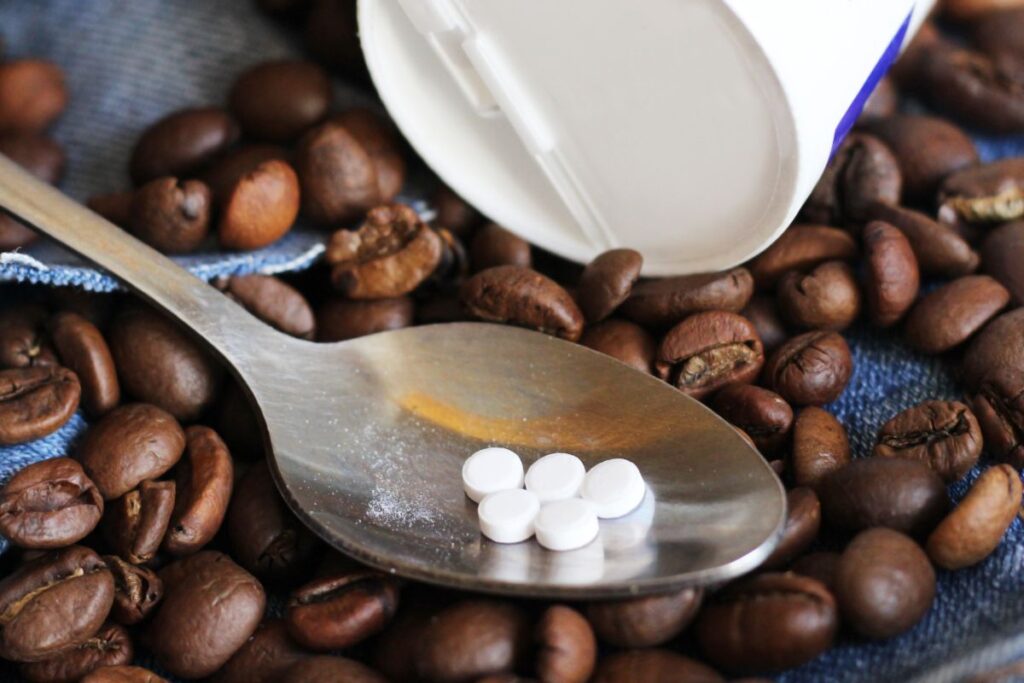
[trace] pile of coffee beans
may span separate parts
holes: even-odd
[[[22,469],[0,489],[0,532],[15,548],[0,559],[0,654],[29,681],[149,681],[211,677],[215,681],[423,681],[429,683],[659,683],[771,674],[804,664],[844,639],[885,640],[913,628],[933,606],[937,574],[977,565],[994,551],[1021,509],[1024,425],[1024,158],[982,164],[968,134],[946,118],[897,112],[901,91],[912,91],[971,128],[1024,131],[1024,97],[1011,68],[1024,41],[1024,10],[1005,0],[949,0],[946,8],[972,42],[953,46],[930,24],[877,91],[792,227],[758,258],[726,272],[643,280],[639,253],[617,248],[580,267],[543,252],[485,218],[444,186],[433,196],[437,217],[430,223],[393,200],[405,174],[403,151],[388,125],[366,111],[331,113],[330,81],[320,67],[299,61],[259,64],[237,78],[224,107],[175,112],[151,127],[137,143],[130,170],[136,190],[92,199],[90,205],[160,249],[174,253],[198,248],[212,228],[226,248],[247,249],[269,243],[288,230],[298,213],[332,231],[324,261],[302,275],[229,277],[214,284],[254,315],[287,334],[328,343],[410,325],[475,319],[525,327],[585,345],[659,378],[720,412],[769,460],[788,488],[789,513],[781,543],[760,569],[721,588],[571,605],[483,597],[399,581],[329,551],[294,518],[276,493],[244,395],[213,359],[170,320],[134,299],[19,286],[0,316],[0,445],[20,444],[54,433],[80,409],[91,425],[66,453]],[[931,399],[903,410],[881,425],[871,452],[854,459],[845,427],[823,406],[840,397],[857,368],[843,333],[855,325],[879,328],[896,344],[941,356],[958,371],[965,393],[960,400]],[[59,176],[60,149],[41,135],[67,100],[58,70],[42,62],[0,62],[0,150],[31,149],[24,163],[51,181]],[[304,28],[313,53],[336,69],[359,72],[350,0],[262,0],[263,9]],[[981,464],[986,467],[957,506],[946,489]]]

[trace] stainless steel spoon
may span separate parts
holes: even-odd
[[[713,413],[668,385],[585,348],[532,331],[481,323],[450,324],[408,328],[329,345],[297,340],[273,330],[173,262],[0,156],[0,207],[115,275],[132,289],[179,320],[229,365],[259,414],[274,476],[291,510],[329,543],[363,562],[403,576],[466,589],[527,596],[590,598],[645,593],[724,580],[755,568],[774,548],[785,518],[784,490],[764,459]],[[576,453],[589,466],[613,456],[635,460],[649,484],[649,496],[639,510],[620,520],[603,522],[599,539],[581,550],[560,553],[543,550],[533,542],[505,546],[482,539],[477,527],[475,506],[462,494],[460,474],[462,462],[471,452],[491,443],[517,450],[527,463],[550,451]]]

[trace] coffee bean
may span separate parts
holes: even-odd
[[[947,177],[940,188],[939,199],[943,206],[939,214],[941,220],[946,210],[967,223],[984,223],[1012,221],[1024,216],[1024,158],[1010,157],[986,164],[965,169]]]
[[[331,280],[337,290],[352,299],[379,299],[401,296],[412,291],[431,275],[440,262],[442,251],[441,240],[435,232],[419,219],[415,211],[407,206],[395,204],[377,207],[368,213],[366,220],[357,231],[339,230],[331,238],[324,257],[331,268]]]
[[[228,113],[216,107],[178,110],[159,120],[146,129],[137,142],[131,156],[130,173],[135,184],[140,185],[163,176],[189,177],[199,171],[213,159],[233,145],[239,137],[239,126]]]
[[[777,394],[769,390],[751,385],[735,384],[724,387],[711,399],[710,406],[723,418],[749,435],[758,449],[768,457],[777,453],[788,437],[793,421],[793,412],[791,407]]]
[[[58,548],[76,543],[90,533],[97,525],[103,513],[103,499],[93,482],[87,477],[79,464],[68,458],[56,458],[27,465],[13,475],[0,491],[0,533],[18,547],[47,549]]]
[[[965,498],[935,529],[928,538],[926,547],[929,556],[935,564],[949,570],[956,570],[979,563],[991,554],[1000,543],[1006,531],[1021,510],[1022,488],[1020,477],[1016,469],[1008,464],[999,464],[985,471],[973,485]]]
[[[1018,308],[999,316],[987,324],[971,343],[963,357],[961,373],[963,378],[972,389],[979,387],[984,380],[1005,368],[1024,371],[1024,308]]]
[[[860,127],[895,115],[899,107],[899,94],[892,78],[884,75],[878,82],[867,99],[857,122]]]
[[[788,339],[789,334],[779,314],[776,299],[762,294],[754,294],[746,306],[740,311],[740,315],[749,320],[754,326],[763,344],[766,353],[772,352]]]
[[[335,226],[353,219],[381,202],[376,164],[369,150],[343,125],[335,121],[329,121],[307,132],[300,141],[295,158],[295,169],[300,179],[302,212],[313,221],[326,226]]]
[[[464,283],[460,291],[460,298],[471,314],[482,320],[515,325],[534,329],[572,341],[579,340],[583,326],[583,314],[567,291],[551,279],[526,267],[510,265],[490,268],[475,275]]]
[[[396,130],[391,122],[381,118],[376,113],[364,108],[353,108],[336,115],[331,120],[344,126],[360,143],[370,156],[376,171],[378,196],[378,205],[392,202],[402,189],[405,179],[406,165]]]
[[[862,532],[850,543],[842,554],[836,569],[836,596],[843,621],[863,637],[874,639],[890,638],[908,630],[918,622],[929,609],[934,599],[936,587],[934,570],[923,550],[908,536],[888,528],[873,528]]]
[[[696,636],[703,652],[716,666],[734,673],[773,672],[797,666],[812,659],[831,646],[838,627],[837,609],[834,598],[822,584],[812,579],[792,574],[765,573],[741,580],[727,587],[702,609],[696,624]]]
[[[219,243],[225,249],[249,250],[262,248],[276,242],[292,228],[299,211],[299,185],[297,176],[289,164],[276,158],[261,163],[242,175],[227,193],[221,206],[220,221],[217,228]]]
[[[618,306],[629,297],[631,291],[639,276],[643,260],[639,252],[629,249],[614,249],[603,253],[594,258],[583,271],[577,289],[577,300],[588,322],[594,323],[603,320],[613,313]]]
[[[272,61],[258,64],[244,71],[234,82],[229,95],[229,107],[247,136],[277,142],[287,142],[297,137],[306,129],[322,120],[329,110],[333,97],[331,82],[327,73],[317,65],[306,61]]]
[[[949,500],[943,480],[923,462],[898,458],[864,458],[853,461],[849,464],[824,476],[817,487],[825,522],[831,527],[840,531],[854,532],[873,527],[887,527],[917,537],[922,537],[931,531],[949,509]]]
[[[531,246],[527,241],[495,223],[490,223],[477,230],[470,243],[469,254],[471,268],[474,273],[494,267],[504,265],[514,265],[528,267],[532,265]]]
[[[129,491],[109,504],[104,526],[108,542],[117,554],[132,564],[141,564],[151,561],[158,550],[170,523],[175,504],[176,486],[173,481],[142,481],[136,489]],[[165,439],[162,444],[167,447]]]
[[[834,595],[836,570],[841,556],[838,552],[818,551],[803,556],[797,559],[789,568],[790,572],[811,578],[820,582]]]
[[[209,188],[201,181],[191,180],[182,181],[175,177],[163,176],[147,182],[134,193],[131,207],[130,230],[138,238],[162,252],[172,254],[188,253],[197,249],[206,237],[209,227],[211,200]]]
[[[668,650],[654,649],[619,652],[606,656],[600,661],[592,683],[724,683],[724,679],[713,669],[699,661]]]
[[[32,367],[33,366],[54,366],[58,364],[56,355],[45,334],[45,323],[47,319],[47,311],[39,305],[23,304],[11,307],[0,313],[0,369]]]
[[[883,221],[897,227],[904,235],[910,244],[922,274],[950,277],[958,277],[972,273],[978,268],[980,258],[967,241],[950,227],[934,220],[923,213],[904,208],[880,204],[875,204],[869,209],[870,219]]]
[[[122,626],[115,624],[107,624],[85,641],[60,655],[41,661],[25,664],[20,667],[20,674],[31,683],[77,683],[82,677],[96,669],[106,666],[118,666],[128,664],[132,659],[134,652],[130,636]]]
[[[872,455],[880,457],[917,459],[927,464],[947,482],[958,481],[977,461],[982,448],[982,435],[976,418],[967,406],[957,401],[927,401],[903,411],[888,421],[880,430]]]
[[[718,310],[736,313],[745,307],[753,294],[753,278],[747,269],[740,267],[726,272],[693,275],[650,280],[637,284],[621,309],[623,315],[642,325],[661,327],[674,325],[695,312]]]
[[[388,683],[387,680],[365,665],[354,660],[336,656],[317,656],[295,663],[286,671],[281,679],[281,683],[333,683],[341,681],[348,683]]]
[[[186,429],[186,454],[177,467],[176,489],[174,509],[162,547],[167,552],[173,555],[183,555],[195,552],[211,541],[219,529],[226,514],[234,480],[233,463],[226,446],[217,434],[210,428],[196,425]]]
[[[855,132],[847,136],[836,151],[804,206],[801,214],[807,222],[834,225],[856,225],[867,219],[867,211],[872,203],[899,204],[902,186],[901,172],[897,159],[887,146],[877,138],[868,134]]]
[[[863,237],[865,256],[865,294],[872,323],[880,327],[888,327],[898,322],[913,304],[918,292],[920,279],[916,258],[908,240],[898,228],[882,221],[872,221],[864,228]]]
[[[982,384],[972,400],[971,405],[983,432],[985,446],[992,455],[1018,468],[1024,467],[1024,371],[1011,368],[1003,368],[991,374]]]
[[[722,311],[710,311],[692,315],[671,329],[662,340],[656,357],[655,370],[658,376],[694,398],[702,398],[731,383],[750,383],[757,377],[764,363],[763,347],[752,325],[739,315]]]
[[[146,618],[163,598],[163,582],[154,571],[146,567],[132,564],[114,555],[108,555],[103,557],[114,578],[115,588],[114,602],[111,612],[111,619],[126,626],[135,624]]]
[[[527,651],[530,643],[529,621],[523,609],[511,603],[491,600],[464,600],[453,604],[431,617],[415,648],[415,666],[419,677],[434,683],[443,683],[469,680],[486,675],[512,671]]]
[[[325,342],[342,341],[379,332],[407,327],[413,323],[414,307],[412,300],[406,297],[360,301],[337,298],[327,299],[316,312],[316,328],[318,341]]]
[[[433,195],[431,203],[435,210],[434,226],[448,229],[454,234],[465,239],[480,223],[482,218],[479,212],[451,189],[447,185],[439,184]],[[529,263],[519,265],[530,265]]]
[[[53,139],[40,134],[9,133],[0,135],[0,152],[38,178],[51,185],[57,184],[63,176],[66,158],[63,148]]]
[[[63,73],[59,67],[49,62],[31,59],[22,59],[0,63],[0,131],[39,132],[49,127],[65,109],[68,99]]]
[[[848,346],[842,336],[834,332],[822,331],[811,331],[790,339],[773,353],[765,365],[764,382],[791,404],[800,406],[825,404],[837,399],[844,389],[853,372],[853,359]]]
[[[98,554],[82,546],[70,546],[62,550],[48,553],[26,562],[0,581],[0,656],[15,662],[39,662],[63,653],[84,642],[99,630],[111,608],[114,596],[113,578]]]
[[[762,565],[764,569],[775,570],[787,567],[793,560],[804,552],[817,538],[821,523],[821,504],[813,489],[806,487],[797,487],[787,492],[787,518],[779,543]]]
[[[840,261],[830,261],[819,265],[806,274],[792,271],[783,276],[778,285],[779,308],[784,318],[792,325],[805,329],[844,330],[860,315],[861,297],[852,267]]]
[[[945,0],[942,6],[942,10],[947,17],[959,21],[971,20],[983,17],[996,10],[1013,7],[1017,4],[1017,0]]]
[[[123,665],[121,666],[102,667],[95,670],[81,679],[80,683],[168,683],[167,680],[148,670],[141,667]]]
[[[78,407],[81,389],[77,376],[66,368],[41,366],[12,369],[0,371],[0,445],[12,445],[41,438],[56,431],[70,419]]]
[[[793,480],[797,486],[816,486],[825,475],[843,467],[850,462],[850,445],[846,430],[836,418],[826,411],[815,406],[808,406],[800,411],[793,424],[792,462]]]
[[[675,638],[692,622],[702,603],[703,593],[701,589],[687,588],[673,593],[609,601],[589,602],[586,607],[586,615],[598,637],[603,643],[620,648],[646,648],[664,644]]]
[[[282,146],[271,144],[249,143],[234,148],[212,161],[198,176],[210,189],[214,205],[222,208],[227,202],[231,193],[242,178],[253,171],[265,162],[273,160],[289,163],[290,152]]]
[[[936,354],[945,352],[964,342],[1008,304],[1011,294],[993,278],[983,275],[964,277],[953,281],[929,293],[914,306],[907,318],[905,326],[905,338],[910,346],[925,353]]]
[[[770,246],[748,265],[758,289],[772,289],[783,275],[792,270],[803,271],[830,260],[852,261],[858,254],[857,244],[851,234],[841,229],[819,225],[805,225],[797,224],[790,227]]]
[[[210,675],[224,664],[252,635],[263,615],[265,604],[265,594],[259,582],[223,554],[212,551],[203,551],[168,565],[159,574],[165,585],[165,596],[149,626],[147,643],[158,662],[172,674],[184,678],[197,678]]]
[[[303,44],[316,60],[331,69],[363,83],[369,83],[369,76],[363,55],[357,30],[356,7],[348,0],[318,0],[312,4],[304,25]]]
[[[286,618],[289,634],[302,646],[317,650],[329,650],[347,648],[381,631],[393,617],[398,606],[399,595],[398,586],[393,578],[374,572],[355,572],[316,579],[296,590],[290,595]]]
[[[252,274],[241,276],[232,276],[217,284],[224,292],[254,315],[275,328],[287,334],[304,339],[312,339],[315,333],[315,321],[313,311],[305,297],[295,288],[275,276]]]
[[[1024,256],[1024,222],[1017,221],[1000,226],[988,234],[981,246],[982,261],[984,270],[991,275],[1009,290],[1013,303],[1018,306],[1024,304],[1024,269],[1019,268]]]
[[[1010,54],[1017,58],[1024,58],[1024,51],[1021,44],[1021,37],[1024,30],[1024,7],[1014,0],[999,2],[996,6],[980,15],[972,22],[971,29],[972,43],[981,51],[991,56],[1002,54]]]
[[[95,325],[77,313],[65,311],[56,314],[49,322],[50,336],[63,364],[75,373],[81,384],[81,404],[86,413],[93,417],[101,416],[116,406],[120,400],[120,387],[112,355],[103,335]]]
[[[113,321],[108,338],[124,392],[139,400],[162,408],[183,422],[194,421],[213,403],[224,371],[210,354],[168,319],[151,309],[133,306],[122,311]]]
[[[285,623],[282,619],[273,618],[263,621],[249,639],[213,677],[213,683],[277,683],[292,665],[309,657],[288,635]]]
[[[129,229],[131,224],[131,210],[134,197],[134,191],[118,191],[93,195],[87,200],[86,205],[90,210],[98,214],[103,218],[123,229]]]
[[[608,355],[642,372],[651,373],[656,349],[655,341],[645,329],[629,321],[617,319],[607,319],[590,327],[586,328],[579,341],[582,345]]]
[[[972,127],[999,134],[1020,133],[1024,128],[1024,95],[1021,90],[1024,79],[1020,64],[1009,55],[988,56],[979,52],[943,43],[929,50],[922,75],[929,101],[935,107]]]
[[[13,251],[30,244],[36,240],[38,236],[35,231],[13,218],[5,214],[0,214],[0,251]]]
[[[521,677],[514,674],[496,674],[483,677],[476,680],[475,683],[537,683],[536,679],[530,679]]]
[[[542,614],[537,624],[535,639],[537,644],[536,665],[537,672],[541,680],[553,683],[585,683],[589,681],[596,664],[597,647],[594,633],[590,625],[579,612],[563,605],[552,605]]]

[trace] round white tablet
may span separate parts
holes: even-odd
[[[511,489],[490,494],[481,501],[478,508],[478,515],[481,532],[488,538],[499,543],[516,543],[527,540],[534,534],[534,522],[540,510],[540,504],[534,494],[522,489]]]
[[[578,457],[565,453],[554,453],[544,456],[533,463],[527,471],[525,478],[526,489],[534,493],[542,503],[546,503],[575,497],[578,493],[586,472],[585,467]]]
[[[573,550],[585,546],[596,538],[599,530],[598,519],[591,505],[578,497],[544,504],[534,522],[534,528],[539,545],[551,550],[562,551]]]
[[[507,448],[489,447],[475,452],[465,461],[462,470],[462,477],[464,489],[469,498],[475,502],[480,502],[486,495],[499,491],[522,488],[524,479],[524,469],[521,460],[517,454]]]
[[[600,463],[587,472],[581,490],[582,497],[593,504],[597,516],[603,519],[617,518],[628,514],[640,505],[646,493],[646,486],[637,466],[626,459],[612,459]]]

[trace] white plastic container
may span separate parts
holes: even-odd
[[[569,0],[359,0],[360,34],[370,72],[389,112],[418,153],[449,186],[497,222],[550,251],[583,263],[606,249],[628,245],[643,253],[647,275],[669,275],[724,269],[743,262],[765,248],[791,222],[876,83],[923,20],[935,0]]]

